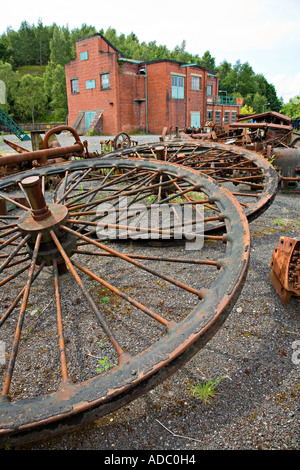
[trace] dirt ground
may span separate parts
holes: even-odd
[[[18,450],[42,450],[165,451],[233,450],[300,450],[299,406],[300,399],[300,297],[293,297],[287,305],[281,301],[269,279],[271,258],[281,236],[300,238],[300,194],[279,190],[273,203],[267,211],[250,224],[251,240],[251,253],[248,274],[241,294],[224,325],[206,346],[177,372],[150,392],[117,411],[73,432],[35,443],[14,447]],[[207,404],[191,395],[189,386],[198,382],[204,383],[210,380],[220,379],[211,402]]]

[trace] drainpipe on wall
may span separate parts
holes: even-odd
[[[147,89],[147,66],[145,63],[145,103],[146,121],[146,133],[148,133],[148,106]]]

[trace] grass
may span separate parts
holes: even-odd
[[[223,376],[223,377],[213,380],[210,378],[206,380],[207,381],[203,383],[198,380],[197,381],[196,385],[189,385],[190,394],[194,397],[199,400],[203,403],[208,406],[211,404],[211,400],[215,397],[216,389],[217,387],[223,379],[228,376]]]
[[[273,224],[278,226],[281,225],[286,225],[286,223],[287,222],[283,221],[280,217],[274,221],[273,220]]]
[[[33,74],[37,73],[40,74],[44,74],[46,70],[46,65],[27,65],[18,68],[18,71],[20,75]]]

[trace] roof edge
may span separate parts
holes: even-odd
[[[111,42],[106,39],[104,35],[103,35],[99,32],[91,35],[83,37],[85,38],[81,38],[77,40],[76,39],[76,43],[82,42],[93,38],[94,37],[100,37],[112,48],[119,54],[123,57],[125,57],[123,53],[116,48]]]

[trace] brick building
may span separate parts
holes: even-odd
[[[82,134],[94,128],[97,134],[114,135],[121,131],[129,133],[139,131],[160,135],[164,127],[171,129],[189,127],[204,127],[207,121],[213,121],[222,125],[234,122],[240,106],[235,99],[219,96],[218,85],[218,75],[194,64],[185,64],[172,60],[138,61],[127,59],[100,33],[76,41],[76,59],[65,65],[68,103],[68,123]]]

